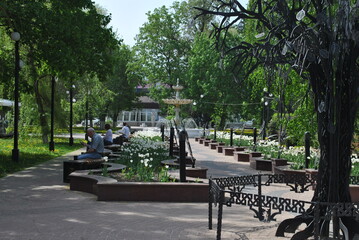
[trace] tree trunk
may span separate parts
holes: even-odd
[[[41,94],[39,90],[39,80],[36,80],[34,84],[34,89],[36,101],[38,107],[40,123],[41,130],[42,136],[42,140],[44,144],[47,144],[48,142],[48,135],[50,132],[47,119],[45,110]]]
[[[112,117],[113,121],[113,126],[111,127],[115,128],[117,126],[117,122],[118,112],[116,113],[114,113]]]
[[[325,71],[318,65],[313,65],[310,70],[312,87],[315,97],[315,105],[317,113],[318,129],[318,137],[321,153],[316,190],[313,197],[312,202],[329,203],[342,203],[351,202],[349,188],[351,168],[351,144],[353,136],[358,103],[358,81],[359,77],[355,60],[342,57],[342,64],[338,64],[337,70],[331,74],[330,71]],[[284,231],[295,228],[302,222],[308,223],[307,219],[299,217],[295,219],[289,219],[282,222],[277,231],[276,235],[280,236],[284,235]],[[307,229],[294,235],[291,239],[305,239],[314,234],[313,223],[315,222],[314,215],[314,205],[306,213],[313,216],[312,220]],[[343,217],[341,219],[348,229],[350,239],[353,239],[354,234],[359,233],[359,224],[354,217]],[[328,222],[324,220],[320,220],[319,226],[326,231],[319,233],[323,236],[328,236],[329,232]],[[320,205],[320,216],[324,216],[329,212],[328,207],[324,205]],[[337,237],[339,232],[339,224],[335,223],[338,219],[334,219],[334,226],[333,234]]]

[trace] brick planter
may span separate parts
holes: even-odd
[[[306,173],[306,171],[304,170],[298,170],[290,169],[290,166],[288,165],[284,165],[286,166],[276,166],[274,169],[274,174],[292,175],[305,175]]]
[[[205,140],[204,142],[204,146],[209,146],[211,142],[212,143],[216,143],[218,141],[212,140]]]
[[[217,145],[216,147],[217,153],[222,153],[223,152],[223,148],[227,147],[223,145]]]
[[[209,169],[205,168],[196,167],[194,168],[190,167],[186,167],[186,176],[196,178],[200,178],[204,179],[207,178],[207,170]]]
[[[101,183],[97,184],[97,195],[99,201],[144,201],[167,202],[208,202],[208,184],[196,183],[143,183],[127,182],[125,183],[115,183],[111,184]]]
[[[275,158],[277,159],[271,159],[272,161],[272,172],[276,171],[273,169],[277,166],[283,166],[288,165],[287,160],[285,159],[279,159]]]
[[[250,155],[251,158],[256,157],[260,157],[263,155],[259,152],[251,152]]]
[[[233,157],[234,155],[234,160],[240,162],[250,162],[250,154],[245,152],[239,151],[235,151]]]
[[[272,160],[265,159],[262,157],[252,157],[250,160],[250,165],[253,169],[257,170],[266,171],[272,171]]]
[[[118,182],[114,179],[95,175],[88,175],[89,171],[77,171],[70,174],[70,190],[82,191],[96,195],[98,201],[144,201],[167,202],[208,202],[208,181],[204,178],[203,183],[187,182],[173,182],[169,183],[155,182]]]
[[[359,185],[350,185],[349,188],[350,193],[352,202],[359,202]]]
[[[204,141],[207,141],[211,139],[205,138],[200,138],[199,141],[200,144],[204,144]]]
[[[222,149],[222,153],[226,156],[233,156],[234,148],[232,147],[227,147]]]
[[[220,145],[217,143],[209,143],[209,145],[210,149],[211,149],[215,150],[216,148],[216,146]]]

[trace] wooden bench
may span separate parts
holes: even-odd
[[[111,154],[114,153],[110,150],[105,148],[103,153],[102,154],[103,157],[107,157]],[[81,154],[85,154],[88,152],[81,152]],[[75,157],[74,159],[76,160]]]
[[[106,161],[102,158],[98,159],[92,159],[72,160],[68,160],[63,162],[63,182],[69,183],[68,182],[70,181],[69,176],[71,173],[77,170],[83,170],[96,169],[101,168],[102,164]]]
[[[117,152],[121,150],[121,145],[119,144],[114,144],[110,145],[105,145],[104,148],[112,151]]]

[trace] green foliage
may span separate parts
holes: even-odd
[[[121,110],[131,110],[134,105],[133,103],[136,97],[135,87],[139,85],[141,79],[137,72],[137,69],[132,69],[136,67],[136,65],[133,65],[134,60],[133,51],[126,45],[122,45],[114,54],[117,64],[114,66],[113,73],[110,77],[107,83],[104,87],[106,87],[114,93],[110,101],[108,101],[108,109],[109,114],[113,119],[115,121],[118,115]],[[104,116],[106,113],[104,111]]]
[[[317,125],[316,116],[314,112],[314,108],[313,103],[310,99],[305,103],[301,104],[296,110],[291,117],[287,127],[287,132],[290,137],[292,142],[296,143],[298,145],[304,145],[304,136],[305,132],[309,132],[311,134],[312,144],[313,148],[318,146],[317,135]]]
[[[233,115],[238,115],[241,110],[240,105],[245,97],[246,87],[244,86],[238,87],[238,83],[232,72],[234,64],[230,56],[224,56],[220,49],[215,49],[215,41],[208,38],[208,33],[203,33],[195,35],[195,40],[189,58],[188,83],[187,87],[184,91],[188,96],[196,102],[192,114],[199,121],[206,123],[212,121],[219,127],[223,128],[226,121]],[[227,37],[231,39],[236,39],[236,33]]]
[[[181,79],[185,76],[184,71],[186,64],[186,54],[189,50],[189,46],[181,31],[181,21],[177,15],[171,13],[169,9],[164,6],[147,13],[148,21],[140,28],[140,32],[137,36],[135,49],[139,65],[142,65],[146,77],[150,83],[158,83],[175,85],[177,79]]]
[[[88,77],[92,79],[105,80],[112,73],[112,69],[116,62],[113,57],[113,52],[117,51],[119,42],[108,25],[110,17],[97,12],[96,8],[90,0],[68,1],[18,1],[6,0],[0,8],[4,17],[0,19],[0,41],[4,47],[0,49],[0,66],[4,68],[0,77],[0,83],[3,87],[7,87],[10,78],[8,65],[13,73],[12,63],[13,49],[14,43],[9,38],[10,33],[15,30],[21,33],[20,46],[21,59],[26,63],[20,74],[20,90],[22,94],[27,92],[33,96],[23,97],[22,120],[26,126],[36,122],[41,128],[44,141],[49,133],[49,117],[51,93],[51,80],[55,75],[57,78],[55,100],[55,123],[60,127],[66,127],[68,116],[64,111],[68,109],[68,96],[65,92],[73,84],[80,87],[82,78]],[[111,95],[101,84],[95,84],[104,91],[99,90],[98,93],[101,98],[95,102],[99,104],[94,106],[96,111],[106,109],[103,99],[111,99]],[[9,94],[8,98],[12,99],[12,94]],[[8,59],[12,60],[9,66]]]
[[[163,6],[147,13],[148,21],[140,28],[140,32],[136,38],[136,44],[134,48],[136,55],[135,60],[131,65],[131,69],[136,69],[138,73],[142,78],[144,84],[150,84],[151,87],[149,95],[155,100],[161,103],[162,99],[167,98],[174,94],[170,86],[176,85],[178,78],[181,85],[187,87],[186,76],[188,53],[190,49],[189,39],[183,31],[186,26],[186,19],[183,18],[185,13],[181,7],[176,3],[170,8]],[[162,111],[166,113],[168,105],[161,104]]]

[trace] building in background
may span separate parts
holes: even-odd
[[[145,95],[138,98],[138,105],[139,107],[134,109],[130,111],[122,111],[119,115],[117,121],[120,125],[124,122],[128,123],[131,126],[141,126],[154,127],[159,118],[160,107],[158,102]],[[148,93],[148,86],[140,86],[136,88],[136,92],[139,93],[144,94]]]

